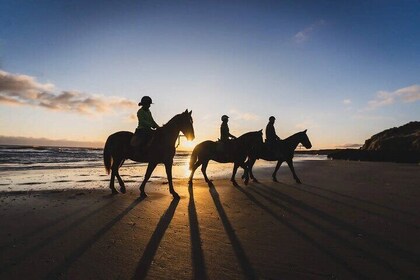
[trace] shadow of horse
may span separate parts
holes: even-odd
[[[133,133],[126,131],[117,132],[109,136],[105,144],[103,156],[107,175],[111,170],[110,187],[113,195],[118,193],[114,186],[114,181],[116,176],[120,187],[120,191],[125,194],[126,190],[123,180],[119,174],[119,169],[127,158],[134,161],[148,163],[148,165],[144,179],[140,186],[140,197],[146,197],[145,186],[157,164],[163,163],[165,166],[170,192],[174,198],[179,198],[179,195],[174,191],[172,179],[172,172],[173,158],[175,154],[175,143],[181,131],[186,136],[188,140],[192,140],[196,137],[194,136],[193,121],[191,116],[192,112],[186,111],[173,117],[168,123],[157,129],[153,138],[147,148],[143,149],[139,154],[137,150],[142,147],[133,147],[130,143]]]
[[[304,131],[294,134],[286,139],[277,141],[277,146],[273,147],[270,147],[266,144],[263,145],[262,149],[254,149],[250,155],[246,163],[248,168],[245,171],[243,177],[246,181],[249,175],[254,182],[258,182],[258,181],[253,174],[252,169],[257,159],[263,159],[269,161],[277,161],[277,164],[273,173],[272,176],[273,181],[278,182],[276,176],[279,169],[282,163],[286,161],[293,175],[293,177],[298,184],[302,183],[296,174],[294,169],[293,162],[294,152],[298,145],[302,144],[305,148],[310,149],[312,145],[306,133],[308,131],[304,129]]]
[[[192,185],[193,178],[195,170],[201,165],[201,170],[205,180],[208,184],[211,182],[208,178],[206,172],[207,167],[210,160],[213,160],[220,163],[224,163],[233,162],[234,164],[231,181],[236,184],[235,177],[238,167],[241,166],[246,172],[247,166],[245,163],[246,158],[255,150],[259,149],[263,145],[262,134],[262,130],[258,131],[245,133],[236,139],[232,140],[226,146],[232,148],[228,153],[219,151],[218,146],[220,143],[208,140],[200,143],[194,149],[191,155],[190,162],[190,167],[191,173],[189,179],[189,185]],[[248,178],[245,178],[245,184],[248,184]]]

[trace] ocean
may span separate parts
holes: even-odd
[[[0,191],[22,191],[76,188],[108,188],[109,176],[105,172],[103,161],[103,148],[44,147],[0,145]],[[119,171],[126,183],[140,183],[145,171],[147,164],[127,160]],[[177,151],[174,160],[173,175],[175,180],[188,178],[190,172],[188,168],[190,155],[189,151]],[[208,175],[213,177],[230,176],[233,164],[221,164],[211,161],[207,170]],[[325,160],[326,156],[298,154],[293,161],[297,163],[310,160]],[[154,172],[151,181],[166,181],[165,169],[160,164]],[[275,166],[275,162],[260,161],[256,163],[256,168]],[[194,178],[202,178],[201,171],[197,170]],[[241,169],[237,173],[242,174]]]

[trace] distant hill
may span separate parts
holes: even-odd
[[[420,122],[414,121],[401,126],[388,129],[374,135],[370,138],[366,140],[364,145],[359,149],[348,149],[331,153],[327,157],[334,159],[359,160],[366,161],[388,161],[395,162],[420,163]]]
[[[414,121],[399,127],[390,128],[372,136],[370,139],[366,140],[364,145],[362,146],[361,150],[378,151],[420,151],[420,122]]]

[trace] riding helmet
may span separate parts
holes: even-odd
[[[222,121],[227,121],[229,117],[227,115],[223,115],[221,118]]]
[[[138,106],[141,106],[147,104],[153,104],[152,101],[152,99],[148,96],[143,96],[141,99],[140,103],[138,103]]]
[[[275,117],[274,116],[270,116],[269,119],[269,121],[274,121],[275,119]]]

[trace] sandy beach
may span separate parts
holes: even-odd
[[[420,174],[418,165],[407,164],[339,161],[306,161],[297,165],[296,171],[304,184],[299,185],[295,183],[287,167],[282,167],[278,175],[279,183],[270,181],[271,167],[261,167],[254,172],[261,183],[251,183],[247,186],[238,180],[240,186],[234,186],[225,178],[213,177],[214,188],[209,188],[198,172],[192,189],[188,188],[186,178],[175,179],[175,188],[181,196],[181,200],[171,200],[165,178],[155,178],[146,188],[149,198],[138,200],[138,180],[127,180],[127,194],[111,196],[106,181],[79,180],[76,188],[67,190],[43,190],[0,192],[0,279],[141,279],[145,277],[152,279],[354,279],[415,279],[420,277],[420,202]],[[232,165],[223,165],[230,170]]]

